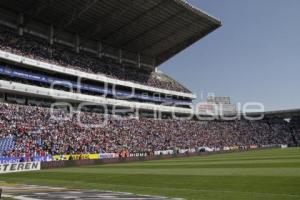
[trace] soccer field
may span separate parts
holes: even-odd
[[[300,148],[291,148],[287,149],[277,149],[215,155],[203,157],[194,157],[169,160],[142,162],[122,164],[94,166],[75,168],[56,169],[30,173],[1,175],[0,180],[12,182],[76,188],[82,188],[128,192],[142,194],[156,195],[189,199],[205,199],[209,200],[230,199],[244,200],[253,199],[268,199],[285,200],[300,199]]]

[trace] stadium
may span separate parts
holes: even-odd
[[[195,93],[158,68],[161,65],[222,26],[221,21],[184,0],[61,0],[0,0],[0,189],[0,198],[25,200],[48,199],[215,199],[300,199],[300,109],[245,113],[249,118],[261,120],[249,120],[233,109],[229,98],[210,98],[208,104],[202,107],[205,111],[216,103],[227,106],[226,118],[238,115],[239,119],[226,120],[219,114],[209,121],[210,114],[193,109],[193,102],[197,97]]]

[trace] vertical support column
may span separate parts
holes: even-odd
[[[23,36],[24,32],[24,26],[23,28],[24,22],[24,14],[22,13],[20,13],[18,21],[18,34],[21,36]]]
[[[122,49],[119,49],[119,57],[118,60],[119,58],[119,63],[122,64]]]
[[[97,47],[98,57],[101,58],[102,58],[102,54],[103,46],[101,41],[99,41]]]
[[[80,49],[80,39],[79,35],[76,35],[75,38],[75,49],[76,53],[79,53]]]
[[[52,25],[50,25],[49,34],[49,42],[52,46],[54,42],[54,26]]]
[[[141,55],[139,53],[137,59],[137,64],[138,68],[141,68]]]
[[[156,59],[154,57],[152,60],[152,64],[153,70],[155,68],[156,64]]]

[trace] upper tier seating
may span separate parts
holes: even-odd
[[[99,73],[114,78],[122,80],[129,81],[149,86],[180,92],[191,93],[189,90],[177,82],[168,77],[156,72],[147,70],[143,68],[130,67],[126,67],[106,59],[101,59],[101,60],[94,55],[90,53],[82,51],[78,54],[69,47],[58,44],[51,45],[45,40],[38,38],[26,33],[22,37],[17,34],[16,30],[0,25],[0,48],[1,50],[28,57],[42,61],[67,67],[90,73]]]

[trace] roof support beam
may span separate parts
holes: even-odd
[[[177,28],[177,30],[172,33],[167,35],[168,36],[163,37],[152,43],[148,45],[147,45],[142,49],[140,49],[140,52],[144,52],[155,47],[155,46],[160,44],[162,42],[167,40],[168,41],[176,41],[184,31],[185,33],[187,29],[192,28],[196,25],[194,24],[199,24],[199,20],[198,19],[189,23]]]
[[[162,23],[161,23],[156,27],[142,34],[129,42],[128,42],[122,47],[124,48],[130,44],[130,45],[135,46],[141,46],[145,47],[150,45],[154,43],[153,42],[149,43],[148,40],[152,38],[152,36],[158,33],[162,33],[159,35],[163,35],[159,38],[165,37],[166,33],[164,33],[167,29],[168,31],[169,24],[171,24],[175,23],[182,18],[190,17],[189,16],[189,14],[183,11],[181,12],[176,13],[176,15],[172,16],[170,20],[163,21]],[[175,28],[177,29],[172,28],[174,29],[172,34],[176,33],[181,28]],[[143,48],[139,48],[141,49],[136,49],[140,52],[141,52],[145,49]],[[168,36],[170,35],[169,33]]]
[[[95,28],[89,30],[86,35],[88,36],[86,37],[91,37],[96,35],[102,30],[104,30],[107,25],[111,23],[111,21],[117,17],[119,17],[126,13],[127,11],[131,9],[131,7],[134,2],[133,0],[132,0],[128,2],[125,8],[121,7],[118,8],[111,13],[105,16],[104,19],[100,20],[100,21],[96,26]]]
[[[138,54],[137,59],[137,67],[140,68],[141,68],[141,54]]]
[[[184,12],[182,11],[178,12],[176,14],[172,15],[158,24],[157,24],[154,26],[137,35],[133,38],[129,40],[125,41],[122,43],[120,45],[121,48],[126,46],[130,44],[135,42],[136,41],[141,39],[142,38],[143,38],[152,31],[155,30],[160,27],[164,25],[165,24],[169,23],[169,21],[176,19],[181,16]]]
[[[97,45],[97,50],[99,59],[100,58],[102,58],[102,54],[103,50],[102,52],[103,46],[103,45],[101,41],[99,41]]]
[[[104,41],[105,40],[111,40],[115,41],[119,40],[123,33],[123,32],[127,32],[142,24],[146,21],[148,17],[150,17],[154,15],[159,15],[165,11],[161,9],[166,6],[173,2],[170,0],[162,0],[162,1],[146,11],[133,20],[128,24],[126,24],[123,26],[109,33],[102,37]]]
[[[190,44],[196,41],[201,37],[203,37],[199,33],[194,36],[185,40],[185,41],[178,44],[178,43],[171,47],[167,49],[162,53],[160,53],[160,55],[157,59],[157,61],[160,62],[156,64],[161,64],[162,60],[166,60],[164,59],[171,57],[169,56],[175,55],[179,51],[183,49],[189,45]]]
[[[54,33],[54,29],[53,25],[50,25],[49,30],[49,42],[52,46],[54,42],[54,37],[53,39]]]
[[[215,30],[213,29],[208,30],[210,31],[200,32],[188,38],[182,42],[178,43],[174,45],[169,48],[168,48],[161,53],[157,59],[158,63],[156,64],[160,64],[164,61],[177,53],[182,50],[189,46],[191,44],[195,42],[206,35]],[[169,42],[168,40],[165,42]],[[161,45],[163,45],[162,43]]]
[[[72,13],[71,17],[68,19],[66,24],[64,24],[64,26],[68,26],[72,24],[74,21],[78,19],[92,7],[98,2],[100,1],[96,0],[89,0],[84,6],[83,8],[75,9]]]
[[[156,59],[154,57],[152,60],[152,65],[154,69],[156,65]]]
[[[119,64],[122,64],[123,59],[122,61],[122,59],[123,55],[121,54],[123,54],[122,49],[119,49],[119,57],[118,55]]]
[[[26,10],[24,10],[24,14],[27,16],[24,19],[23,27],[25,27],[37,16],[42,12],[49,6],[52,4],[53,0],[42,1],[40,0],[36,0],[34,4],[30,6],[30,8]]]
[[[24,32],[24,25],[23,27],[24,21],[24,14],[22,13],[20,13],[18,21],[18,32],[20,36],[22,36]]]
[[[65,16],[60,17],[61,22],[58,26],[58,29],[57,29],[55,34],[54,37],[55,38],[66,28],[72,24],[77,20],[85,13],[96,4],[100,0],[89,0],[83,7],[77,8],[73,10],[71,16],[66,13]]]
[[[100,20],[98,24],[97,24],[95,28],[91,29],[90,29],[86,32],[82,38],[81,43],[82,46],[89,38],[94,36],[100,32],[102,30],[104,30],[107,25],[107,24],[111,23],[111,21],[117,17],[119,17],[126,13],[131,7],[131,5],[135,2],[132,0],[126,5],[128,6],[124,9],[121,7],[120,7],[113,12],[105,16],[104,19]]]
[[[75,48],[75,52],[78,53],[79,53],[80,49],[80,36],[79,35],[75,35],[75,46],[74,44]]]

